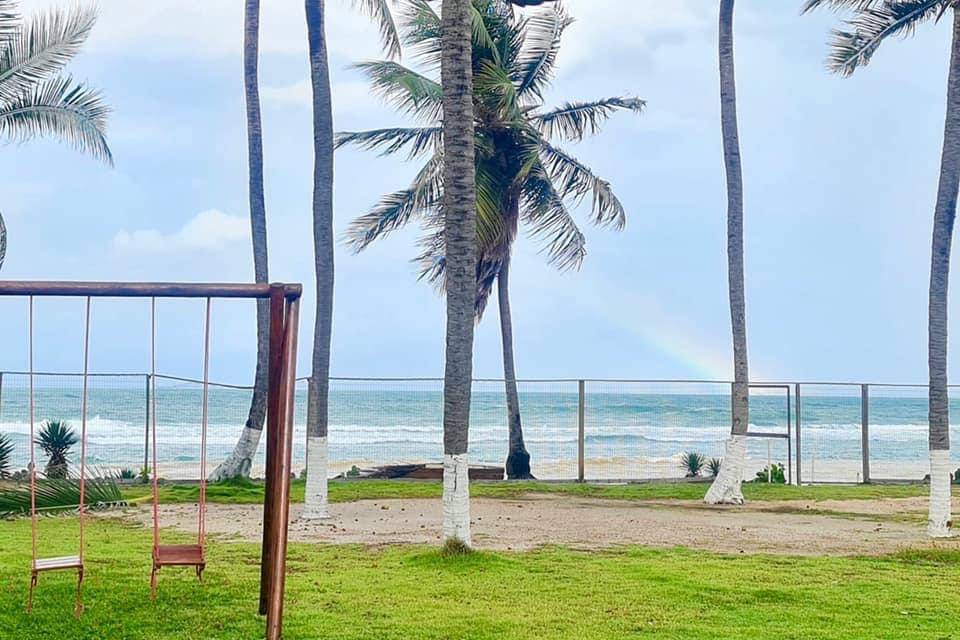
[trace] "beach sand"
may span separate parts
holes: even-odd
[[[586,458],[585,463],[585,479],[591,481],[665,480],[683,478],[679,454],[673,457],[656,459],[606,458]],[[861,459],[837,460],[823,460],[803,458],[801,479],[805,483],[829,482],[857,483],[863,481]],[[928,472],[929,466],[926,460],[892,462],[872,461],[870,469],[871,478],[875,480],[922,481]],[[577,480],[577,461],[539,461],[533,459],[533,473],[540,480]],[[384,461],[364,460],[331,461],[328,471],[331,478],[346,472],[355,466],[361,469],[370,469],[392,463],[403,464],[423,463],[440,464],[441,459]],[[160,477],[171,480],[197,480],[200,476],[200,464],[191,462],[160,464]],[[744,480],[753,480],[756,474],[767,466],[767,458],[749,458],[745,467]],[[263,465],[255,465],[251,474],[253,478],[263,477]],[[303,460],[295,461],[293,467],[299,477],[304,467]],[[212,461],[207,465],[208,472],[216,468],[218,462]],[[796,469],[793,469],[792,481],[796,479]],[[773,462],[784,462],[773,457]]]

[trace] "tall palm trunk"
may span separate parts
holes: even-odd
[[[497,286],[502,345],[506,400],[508,419],[509,447],[505,467],[507,479],[531,479],[530,456],[526,449],[523,435],[514,358],[512,318],[509,295],[509,272],[511,256],[508,252],[499,271]]]
[[[472,54],[470,0],[442,0],[442,52],[441,71],[443,95],[444,198],[443,203],[446,244],[445,251],[447,275],[446,313],[447,317],[443,417],[444,439],[443,503],[443,535],[445,541],[459,541],[470,544],[468,447],[473,354],[476,250],[474,136],[472,93]]]
[[[260,0],[246,0],[245,9],[244,50],[243,58],[248,140],[249,194],[250,219],[255,281],[259,283],[268,283],[268,255],[263,173],[263,159],[261,113],[258,79],[259,20]],[[252,398],[245,427],[230,457],[211,474],[210,479],[214,481],[240,476],[249,476],[265,421],[268,379],[269,327],[269,300],[257,300],[257,357]]]
[[[951,525],[951,502],[949,404],[947,381],[947,320],[948,286],[951,246],[960,182],[960,11],[954,9],[953,37],[947,96],[947,106],[940,176],[933,228],[929,299],[928,355],[929,375],[929,440],[931,479],[928,532],[933,537],[949,537]]]
[[[307,437],[307,474],[304,519],[328,518],[327,491],[327,447],[329,379],[334,287],[333,191],[334,153],[331,91],[324,21],[324,0],[304,0],[308,33],[313,105],[314,172],[313,217],[316,290],[317,296],[311,376],[308,388]]]
[[[727,231],[728,282],[734,357],[734,382],[732,388],[732,428],[720,472],[707,493],[705,501],[711,504],[743,504],[741,485],[746,455],[746,442],[749,419],[749,384],[746,327],[743,233],[743,187],[737,115],[733,25],[734,0],[721,0],[719,22],[719,60],[721,107],[721,119],[728,202]]]

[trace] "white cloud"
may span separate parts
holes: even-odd
[[[716,11],[715,3],[689,0],[595,0],[567,0],[564,4],[568,12],[576,20],[566,33],[558,60],[560,71],[591,61],[595,65],[601,62],[605,57],[622,55],[624,51],[646,52],[656,47],[658,40],[674,37],[689,37],[691,33],[707,26]]]
[[[363,80],[334,82],[332,88],[332,95],[334,115],[338,121],[342,118],[360,114],[365,115],[387,113],[392,113],[382,99],[372,93],[369,84]],[[285,107],[312,108],[312,88],[308,78],[304,78],[293,83],[280,86],[266,86],[261,89],[261,97],[265,103]]]
[[[242,50],[244,1],[239,0],[99,0],[100,18],[90,38],[89,49],[94,52],[151,54],[159,52],[193,58],[200,56],[239,56]],[[307,42],[303,3],[290,0],[263,0],[261,8],[261,53],[302,55],[306,67]],[[327,25],[328,45],[333,53],[354,56],[365,47],[374,49],[369,55],[375,55],[377,50],[376,28],[346,0],[333,0],[327,3]],[[53,5],[64,6],[65,0],[23,0],[22,11],[27,14]]]
[[[239,56],[242,49],[243,1],[236,0],[99,0],[100,19],[91,36],[89,49],[96,52],[172,53],[194,58],[198,56]],[[647,49],[652,39],[666,35],[683,33],[706,26],[715,18],[716,4],[697,0],[565,0],[565,7],[577,20],[564,44],[561,64],[574,66],[586,60],[594,60],[614,51]],[[329,0],[327,4],[326,29],[328,45],[332,53],[350,60],[380,56],[376,27],[347,0]],[[306,30],[302,3],[290,0],[263,0],[261,10],[261,53],[302,55],[306,66]],[[63,0],[23,0],[22,7],[26,14],[52,5],[63,6]]]
[[[180,230],[170,234],[165,234],[155,229],[148,229],[118,232],[113,239],[113,246],[116,251],[123,253],[155,253],[207,251],[220,251],[237,242],[245,240],[250,236],[249,221],[245,218],[226,214],[218,210],[213,209],[199,213],[187,222]]]
[[[261,96],[264,102],[292,106],[310,106],[312,101],[312,89],[309,79],[305,78],[294,83],[282,86],[264,86],[261,90]]]

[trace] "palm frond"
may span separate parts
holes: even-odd
[[[646,105],[644,100],[627,97],[611,97],[588,102],[569,102],[554,110],[535,116],[532,121],[546,138],[560,138],[570,141],[579,141],[588,135],[596,135],[606,121],[619,109],[641,114]]]
[[[560,46],[563,32],[574,21],[566,13],[560,4],[556,4],[551,11],[540,11],[529,17],[525,24],[523,44],[518,55],[515,78],[518,94],[523,97],[531,96],[536,99],[542,99],[542,93],[553,77],[553,72]]]
[[[432,226],[433,230],[420,239],[421,252],[413,261],[421,266],[417,279],[430,283],[442,295],[447,289],[447,272],[446,243],[443,227]],[[509,245],[501,250],[479,248],[476,271],[476,290],[474,294],[473,310],[478,322],[482,318],[505,256],[510,249]]]
[[[831,50],[826,64],[830,70],[841,75],[850,76],[858,67],[867,65],[883,41],[892,36],[910,36],[914,31],[918,24],[926,20],[939,18],[947,7],[953,4],[947,0],[888,0],[882,4],[868,3],[857,11],[853,18],[847,21],[848,30],[835,30],[830,44]]]
[[[80,504],[80,484],[78,479],[72,478],[38,480],[36,487],[36,508],[41,514],[52,514],[77,510]],[[87,510],[102,509],[126,505],[116,480],[112,476],[88,477],[85,482],[85,492],[84,501]],[[0,518],[23,516],[31,514],[31,498],[29,486],[17,486],[0,490]]]
[[[0,434],[0,479],[6,479],[10,475],[12,455],[14,450],[14,445],[10,437],[4,434]]]
[[[470,2],[471,14],[471,20],[472,38],[474,47],[478,46],[490,52],[495,62],[500,63],[500,55],[493,37],[488,30],[484,15],[480,12],[475,3]]]
[[[544,172],[543,167],[538,167],[527,180],[524,186],[522,208],[524,221],[530,230],[530,235],[541,242],[551,264],[561,270],[578,269],[586,255],[586,239],[565,205],[562,198]]]
[[[509,74],[502,66],[489,61],[483,61],[479,70],[474,75],[474,85],[476,89],[476,93],[482,96],[485,103],[502,119],[512,119],[518,117],[518,96],[516,88]]]
[[[835,11],[860,11],[877,7],[887,2],[887,0],[805,0],[804,4],[801,10],[804,14],[818,9],[823,8]]]
[[[14,141],[20,142],[43,136],[56,137],[112,166],[112,155],[105,137],[106,120],[110,110],[104,102],[99,91],[74,82],[71,77],[56,77],[31,88],[7,102],[0,103],[0,135]]]
[[[508,232],[505,222],[506,213],[504,209],[504,203],[512,186],[509,177],[503,175],[493,167],[481,161],[477,168],[475,181],[477,241],[478,247],[489,248],[503,242],[504,235]]]
[[[442,88],[439,83],[398,63],[390,61],[373,61],[356,64],[355,68],[361,70],[370,80],[374,90],[393,106],[403,112],[433,123],[439,122],[442,112]]]
[[[76,55],[87,38],[97,18],[96,9],[77,6],[70,10],[52,9],[33,17],[12,37],[0,56],[0,99],[15,100],[33,87],[56,74]]]
[[[424,211],[438,208],[442,200],[442,175],[443,162],[441,153],[437,153],[420,170],[409,188],[385,195],[370,212],[359,217],[352,222],[345,233],[345,243],[355,252],[360,252],[376,240],[406,225],[413,215]]]
[[[409,146],[407,160],[419,157],[428,152],[434,152],[442,147],[442,127],[419,127],[417,128],[395,128],[381,129],[357,132],[338,132],[335,137],[335,149],[339,149],[344,146],[353,145],[369,151],[379,151],[380,156],[391,155],[400,151]]]
[[[415,58],[422,64],[432,71],[439,72],[442,46],[441,35],[441,19],[427,0],[410,0],[402,6],[400,30],[402,35],[402,43],[412,49]]]
[[[402,52],[400,37],[392,13],[389,0],[353,0],[354,7],[358,8],[375,22],[378,28],[382,45],[388,57],[392,59],[400,58]]]
[[[547,143],[542,144],[541,157],[546,173],[562,198],[570,197],[579,203],[588,193],[592,195],[593,222],[598,225],[611,225],[618,230],[624,228],[626,221],[626,212],[609,183],[593,174],[588,168],[566,152]]]
[[[19,32],[21,25],[21,17],[19,9],[19,0],[0,0],[0,58],[15,35]]]
[[[428,228],[433,229],[418,242],[422,252],[413,260],[420,265],[419,280],[428,282],[442,295],[446,291],[446,271],[445,238],[443,227],[433,224]],[[494,247],[479,247],[476,268],[476,285],[474,311],[477,322],[482,318],[504,259],[512,248],[512,239]]]

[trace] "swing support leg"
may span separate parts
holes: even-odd
[[[82,599],[82,587],[84,579],[84,571],[83,567],[78,568],[75,610],[75,617],[79,619],[83,613],[84,607]]]
[[[33,599],[34,591],[37,585],[38,579],[38,575],[36,571],[32,571],[31,577],[29,593],[27,609],[27,613],[32,613],[33,607]]]
[[[156,600],[157,592],[157,577],[158,567],[155,561],[151,573],[150,585],[151,589],[151,600]]]

